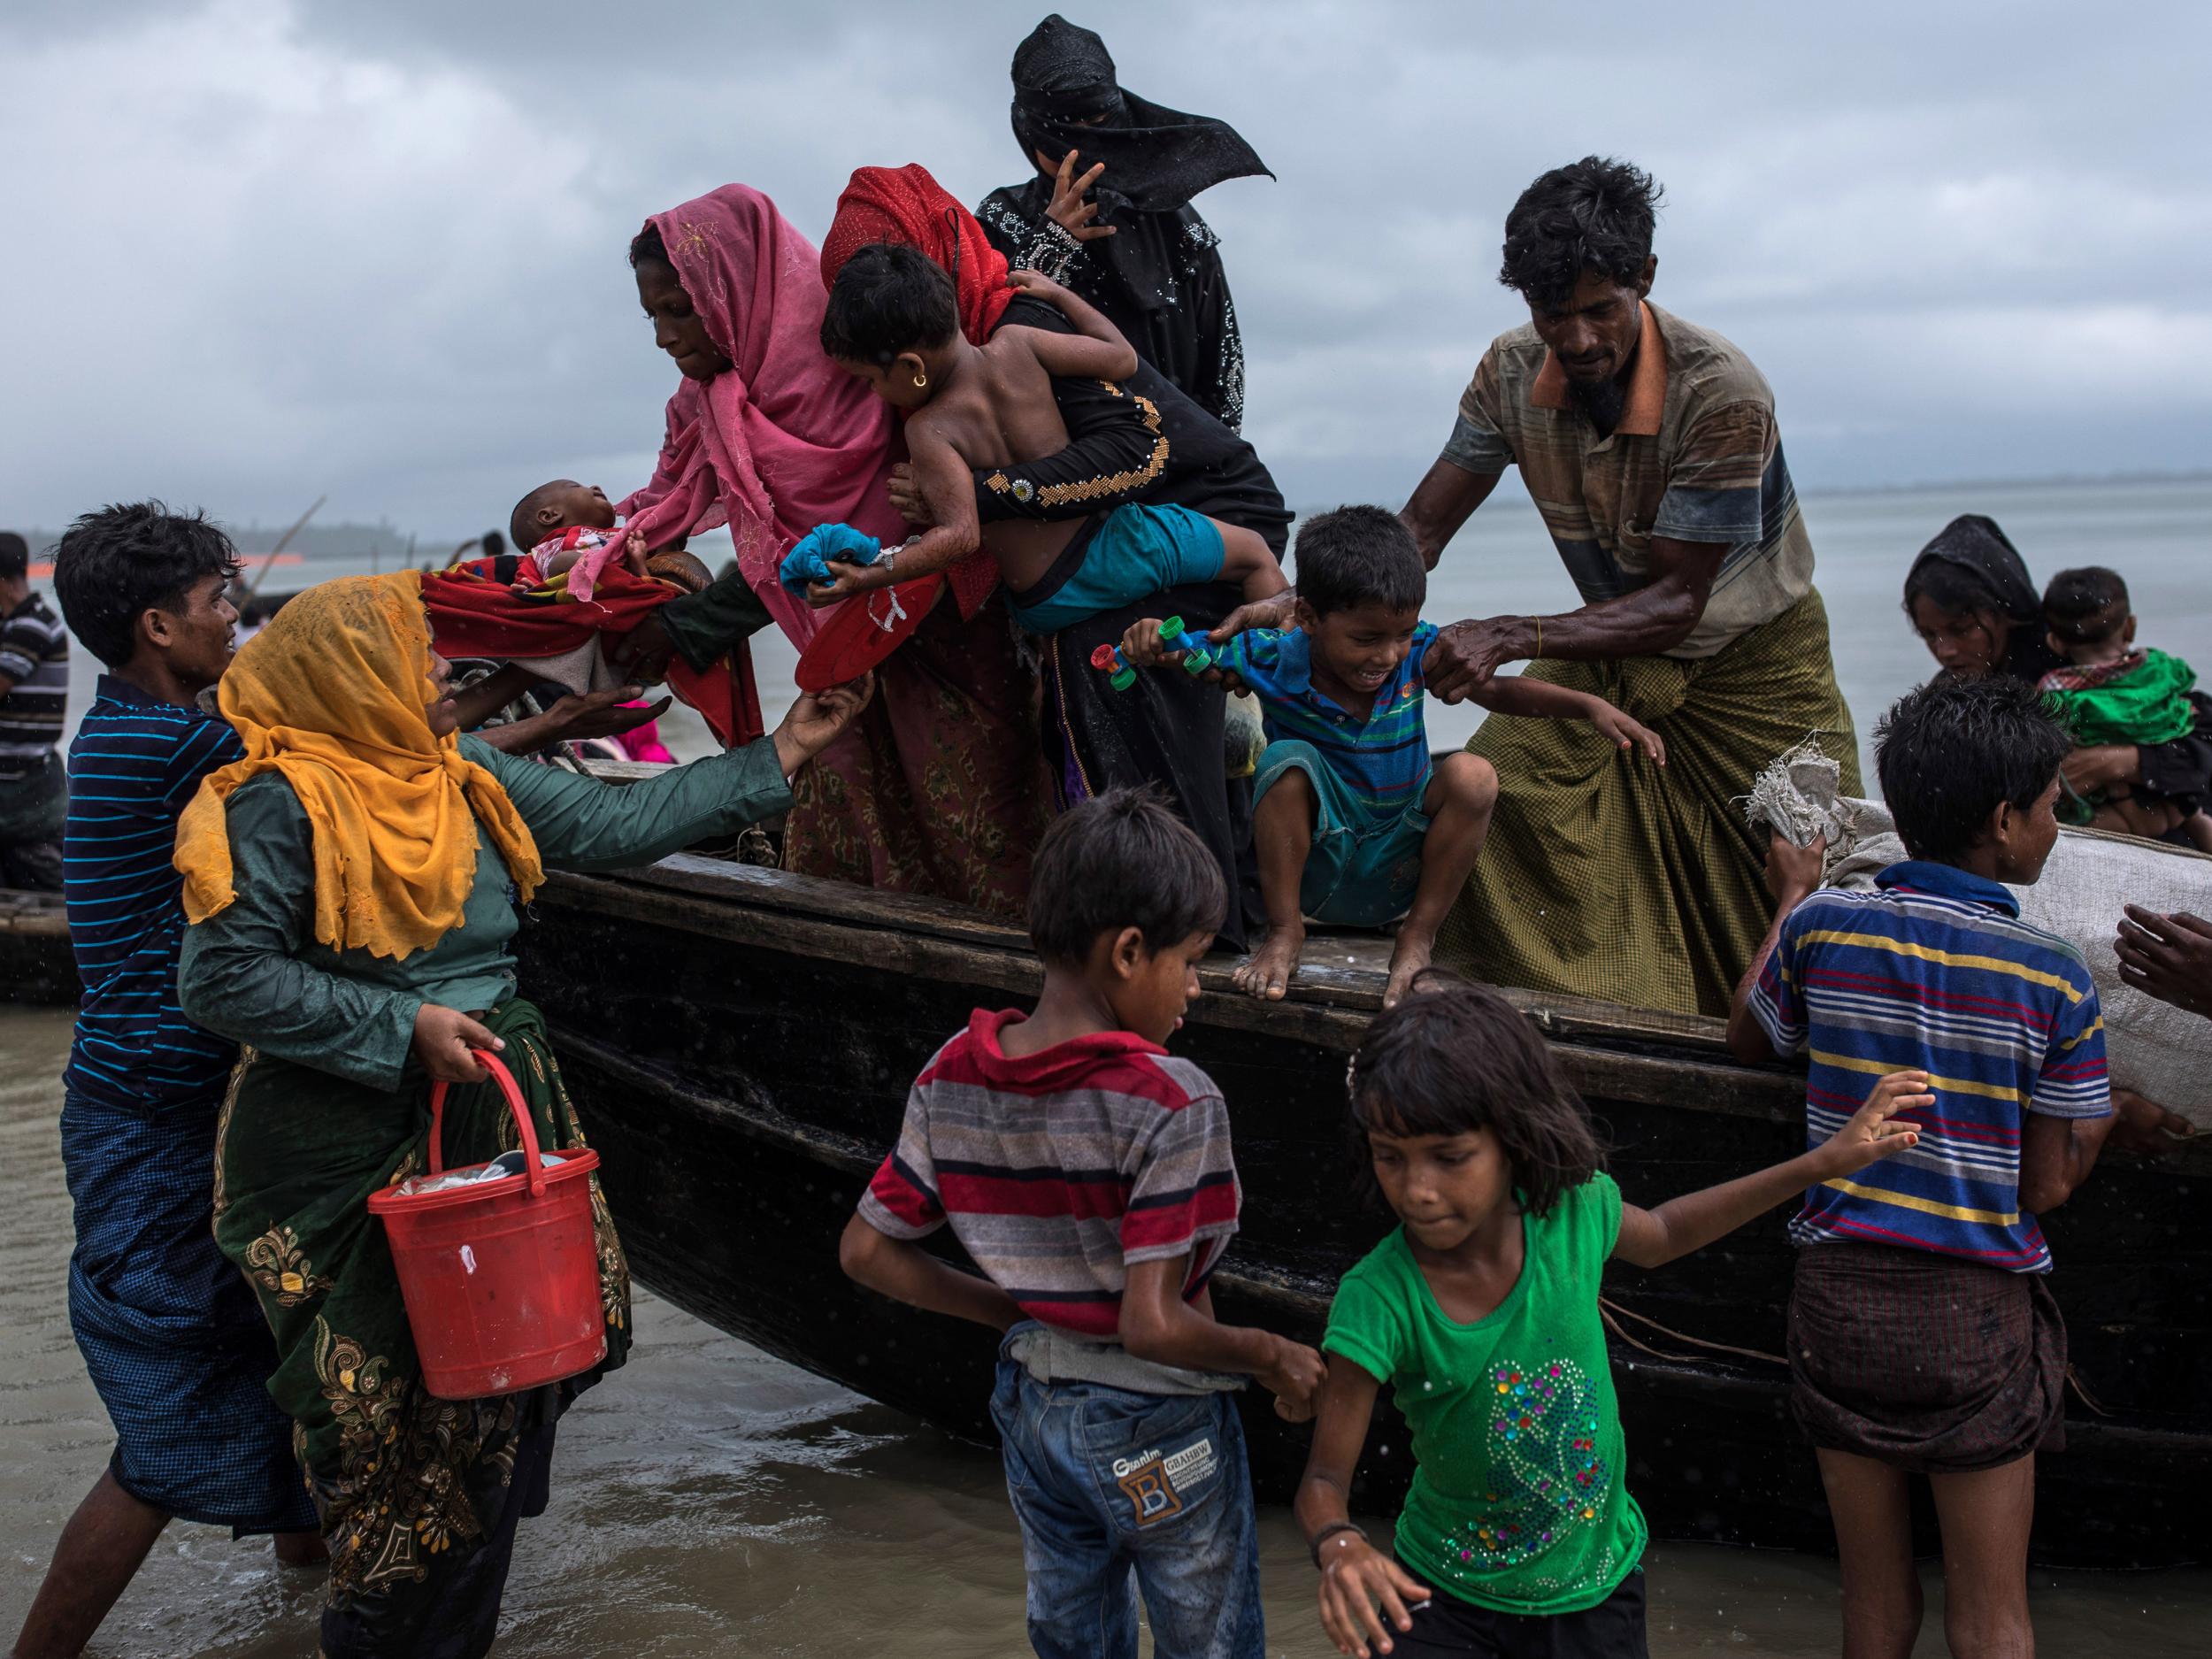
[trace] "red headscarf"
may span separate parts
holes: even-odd
[[[819,524],[842,522],[892,542],[905,531],[886,493],[894,429],[889,409],[823,354],[818,335],[827,301],[815,248],[757,190],[733,183],[653,218],[680,281],[717,348],[733,365],[708,382],[684,380],[668,403],[665,442],[652,480],[618,506],[650,548],[682,534],[729,525],[740,568],[795,643],[803,647],[816,628],[816,615],[777,580],[779,561],[797,539]],[[596,568],[581,560],[570,572],[570,592],[588,598]]]
[[[946,270],[954,278],[963,334],[973,343],[987,342],[1014,295],[1007,286],[1008,261],[988,241],[980,224],[918,163],[899,168],[864,167],[855,172],[837,204],[836,213],[821,250],[821,272],[826,288],[859,248],[881,242],[912,245]]]
[[[856,170],[840,198],[819,257],[822,280],[826,288],[858,249],[879,242],[905,243],[918,250],[953,276],[962,333],[975,344],[988,340],[1015,294],[1007,285],[1009,262],[990,242],[977,219],[918,163],[898,168],[864,167]],[[956,564],[948,573],[963,617],[972,617],[997,582],[995,565],[979,552]]]

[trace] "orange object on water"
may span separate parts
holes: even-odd
[[[532,1117],[511,1073],[494,1055],[478,1051],[516,1120],[527,1169],[512,1176],[415,1194],[391,1187],[369,1196],[368,1209],[383,1220],[427,1391],[437,1398],[463,1401],[517,1392],[572,1377],[598,1363],[607,1352],[588,1175],[599,1165],[595,1150],[565,1151],[551,1169],[543,1164]],[[447,1082],[434,1086],[428,1154],[430,1176],[444,1173],[441,1141]]]

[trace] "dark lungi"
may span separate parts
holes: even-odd
[[[2039,1450],[2062,1451],[2066,1340],[2062,1320],[2043,1275],[2016,1273],[1919,1249],[1839,1242],[1808,1247],[1799,1251],[1788,1325],[1793,1416],[1815,1446],[1852,1453],[1916,1473],[1961,1473],[1998,1467]]]

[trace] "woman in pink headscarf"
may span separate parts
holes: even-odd
[[[698,667],[772,618],[801,647],[813,635],[817,615],[777,580],[782,554],[815,525],[841,521],[892,543],[906,534],[885,488],[893,459],[904,457],[888,408],[827,359],[818,342],[827,296],[818,252],[758,191],[732,184],[649,219],[630,250],[640,299],[684,380],[668,403],[666,436],[653,479],[618,507],[655,550],[695,532],[728,525],[741,578],[669,603],[620,651],[622,661],[649,661],[661,637]],[[918,631],[878,669],[879,692],[869,710],[796,780],[786,833],[785,867],[884,888],[933,894],[1011,916],[1024,910],[1031,856],[1048,819],[1049,795],[1039,732],[1039,679],[1018,661],[1004,600],[971,581],[938,603]]]

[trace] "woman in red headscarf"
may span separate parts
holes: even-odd
[[[683,380],[668,405],[666,437],[654,478],[619,507],[652,548],[672,544],[692,532],[728,525],[741,576],[663,607],[659,625],[621,657],[649,664],[657,633],[697,667],[772,618],[801,647],[815,629],[815,614],[776,580],[782,554],[815,525],[841,521],[893,542],[904,534],[885,486],[898,444],[889,410],[823,355],[818,336],[827,299],[818,254],[759,192],[733,184],[649,219],[630,250],[640,298]],[[879,692],[870,711],[796,779],[786,833],[786,868],[889,889],[931,894],[1010,916],[1024,909],[1031,856],[1048,820],[1049,796],[1039,733],[1039,679],[1018,660],[1013,629],[987,560],[978,562],[879,671]]]
[[[1040,642],[1056,797],[1069,803],[1122,784],[1162,787],[1218,861],[1230,890],[1239,895],[1218,935],[1225,948],[1241,949],[1257,901],[1250,873],[1249,760],[1235,768],[1225,752],[1224,700],[1217,689],[1181,676],[1146,676],[1130,691],[1113,691],[1087,664],[1096,645],[1115,642],[1139,616],[1173,614],[1210,626],[1239,602],[1233,587],[1206,583],[1152,598],[1133,611],[1098,618]],[[1119,384],[1064,380],[1054,388],[1071,443],[1055,457],[976,472],[977,506],[982,520],[1079,517],[1134,500],[1171,503],[1255,530],[1280,555],[1291,518],[1263,465],[1243,442],[1148,365]],[[855,172],[823,246],[823,279],[830,282],[851,255],[872,242],[899,242],[919,249],[953,276],[964,333],[981,342],[1006,318],[1051,329],[1067,326],[1054,308],[1018,296],[1006,286],[1007,264],[974,217],[918,165]],[[990,580],[995,568],[980,554],[951,570],[955,591]],[[902,467],[894,467],[893,493],[916,518],[927,517]]]

